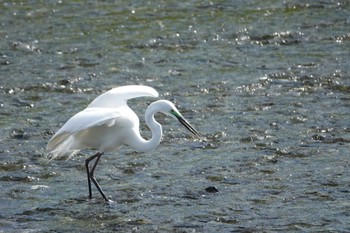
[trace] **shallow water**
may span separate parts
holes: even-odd
[[[1,19],[0,62],[0,186],[0,232],[112,232],[238,232],[345,232],[350,231],[349,175],[350,124],[349,120],[350,94],[349,36],[350,8],[348,1],[250,1],[189,2],[163,1],[140,3],[136,1],[75,2],[57,1],[9,2],[0,4]],[[108,196],[116,202],[106,207],[97,191],[93,190],[94,199],[89,201],[83,160],[94,151],[85,151],[70,160],[61,159],[50,162],[44,148],[54,132],[75,113],[81,110],[99,94],[113,87],[128,84],[140,84],[154,86],[163,98],[174,101],[180,110],[203,135],[205,140],[194,139],[175,122],[161,116],[157,118],[164,126],[165,135],[162,144],[152,153],[139,154],[126,147],[118,152],[106,154],[97,168],[96,176]],[[131,100],[130,105],[143,118],[144,109],[153,100],[148,98]],[[142,121],[142,132],[147,138],[150,134]]]

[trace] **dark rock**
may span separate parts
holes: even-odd
[[[214,186],[210,186],[206,188],[205,191],[211,193],[216,193],[220,191]]]

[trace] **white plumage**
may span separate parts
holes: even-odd
[[[145,119],[146,123],[152,132],[152,138],[148,140],[143,139],[139,132],[139,119],[132,109],[128,108],[127,101],[129,99],[143,96],[148,97],[158,97],[157,91],[150,87],[144,86],[131,85],[114,88],[96,98],[83,110],[72,117],[56,132],[47,145],[47,151],[55,158],[59,156],[72,156],[81,150],[86,148],[99,150],[96,154],[86,159],[86,165],[89,189],[89,197],[92,198],[91,181],[92,181],[105,200],[109,201],[98,184],[94,176],[94,171],[99,160],[103,153],[109,151],[117,150],[123,145],[129,145],[139,151],[144,152],[150,151],[159,145],[162,137],[162,126],[153,117],[158,111],[176,119],[195,135],[199,137],[198,133],[192,125],[186,120],[172,103],[166,100],[158,100],[149,105],[145,113]],[[89,163],[94,160],[94,164],[90,170]]]

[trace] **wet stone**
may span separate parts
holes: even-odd
[[[206,188],[205,191],[209,193],[216,193],[220,191],[214,186],[210,186]]]
[[[15,130],[11,132],[10,137],[14,139],[24,140],[29,139],[29,135],[25,132],[22,130]]]

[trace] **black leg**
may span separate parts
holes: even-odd
[[[96,180],[94,176],[94,172],[97,165],[103,153],[102,153],[99,152],[85,160],[85,164],[87,172],[88,183],[89,191],[89,196],[90,200],[92,198],[91,181],[92,181],[106,202],[110,202],[109,200],[103,192],[101,188]],[[89,167],[89,163],[95,159],[95,161],[91,169]]]
[[[92,199],[91,181],[90,177],[89,164],[92,160],[93,160],[98,156],[100,156],[100,153],[96,153],[96,154],[92,156],[85,160],[85,164],[86,168],[88,181],[89,193],[89,198]]]

